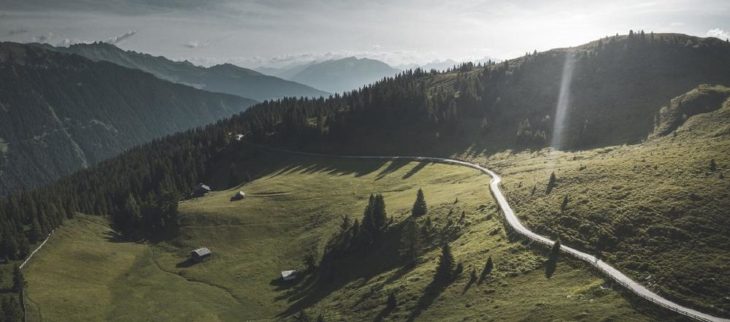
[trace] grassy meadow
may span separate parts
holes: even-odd
[[[200,321],[291,320],[302,311],[313,317],[321,314],[327,321],[378,320],[606,320],[639,321],[652,320],[651,309],[630,302],[582,264],[569,260],[561,260],[554,276],[548,280],[543,273],[544,256],[520,242],[510,240],[505,234],[500,215],[487,190],[488,177],[468,168],[439,164],[399,161],[393,162],[325,159],[261,152],[255,158],[268,161],[254,168],[250,160],[240,163],[245,169],[256,173],[257,180],[180,203],[182,226],[179,238],[155,244],[116,241],[103,218],[81,215],[63,225],[27,269],[29,321],[87,320],[158,321],[194,320]],[[423,188],[430,212],[419,221],[431,220],[436,231],[449,233],[441,240],[450,241],[456,261],[463,264],[464,271],[453,283],[434,292],[424,292],[431,281],[439,252],[437,240],[427,246],[414,267],[406,267],[393,260],[395,249],[378,249],[361,258],[351,258],[333,283],[319,286],[304,276],[290,285],[277,282],[279,271],[287,269],[305,269],[304,258],[308,253],[319,257],[327,241],[337,230],[343,216],[359,220],[370,193],[382,192],[394,227],[407,218],[418,188]],[[211,259],[192,266],[186,259],[190,250],[202,246],[208,247],[215,253]],[[470,281],[470,271],[480,272],[489,255],[495,262],[495,270],[483,281]],[[398,304],[393,310],[386,309],[385,300],[389,293],[395,293]],[[246,191],[247,198],[240,201],[229,201],[237,190]]]
[[[563,152],[546,150],[493,155],[487,162],[503,175],[505,192],[519,217],[533,230],[553,238],[560,237],[563,243],[594,253],[601,253],[604,259],[661,294],[681,303],[723,316],[730,316],[730,298],[726,293],[730,286],[730,277],[726,274],[730,269],[730,219],[727,212],[730,207],[730,122],[730,101],[726,101],[720,109],[690,117],[670,135],[653,137],[639,145],[617,146],[585,151]],[[554,172],[558,182],[550,192],[547,186],[550,175]]]

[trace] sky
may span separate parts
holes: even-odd
[[[0,0],[0,41],[42,42],[63,46],[80,42],[107,41],[125,49],[143,52],[207,66],[223,63],[232,63],[246,67],[268,66],[277,67],[308,61],[354,56],[378,59],[395,66],[447,60],[464,61],[485,58],[510,59],[531,51],[578,45],[609,35],[626,34],[630,29],[660,32],[678,32],[704,37],[711,36],[725,39],[730,37],[730,0],[590,1],[555,0],[551,1],[523,0],[504,1],[476,0],[445,1],[417,0],[254,0],[248,1],[210,0]]]

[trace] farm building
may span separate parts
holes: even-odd
[[[239,191],[231,197],[231,201],[233,201],[245,199],[246,195],[243,191]]]
[[[297,271],[295,270],[284,270],[286,271],[281,271],[281,279],[284,281],[290,281],[295,279],[296,277]]]
[[[199,262],[204,260],[212,255],[212,252],[206,247],[202,247],[191,251],[190,255],[192,260]]]
[[[193,186],[192,196],[196,197],[200,197],[203,196],[212,190],[209,186],[202,183],[197,184],[194,188]]]

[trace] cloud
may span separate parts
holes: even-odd
[[[92,41],[76,39],[72,39],[66,38],[57,43],[56,46],[61,47],[68,47],[75,44],[88,44],[93,43]]]
[[[131,30],[127,32],[117,36],[112,37],[105,41],[106,43],[113,44],[117,44],[135,35],[137,31],[133,31]]]
[[[711,37],[719,38],[724,40],[730,38],[730,32],[724,30],[719,28],[714,28],[712,29],[711,29],[706,32],[706,36]]]
[[[192,40],[182,45],[188,48],[194,49],[203,46],[203,44],[202,44],[196,40]]]

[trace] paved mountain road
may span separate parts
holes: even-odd
[[[518,219],[503,193],[500,187],[501,177],[493,171],[474,163],[454,159],[431,157],[409,156],[366,156],[344,155],[333,155],[292,151],[256,145],[262,148],[282,152],[319,157],[349,159],[411,160],[416,161],[425,161],[465,166],[478,170],[492,178],[489,188],[491,193],[497,202],[504,215],[507,222],[514,231],[535,242],[550,246],[555,242],[526,228]],[[586,262],[600,270],[605,275],[635,294],[655,304],[685,316],[699,321],[718,322],[730,322],[730,320],[710,315],[681,305],[664,298],[636,282],[610,265],[589,254],[561,244],[561,251]]]

